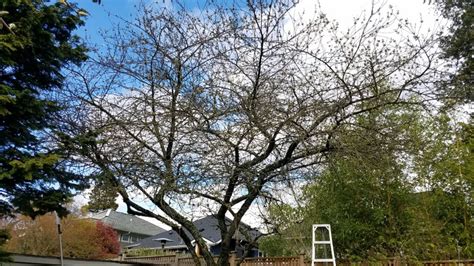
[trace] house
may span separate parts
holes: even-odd
[[[160,227],[153,224],[143,219],[133,215],[128,214],[115,211],[110,209],[95,213],[91,213],[88,218],[95,220],[100,221],[116,230],[118,234],[120,245],[121,243],[122,248],[136,242],[148,237],[165,232],[165,230]]]
[[[129,249],[145,248],[154,249],[162,249],[168,251],[187,253],[188,251],[187,247],[179,235],[175,231],[171,230],[169,231],[163,232],[144,239],[134,244],[128,246]],[[221,242],[221,235],[218,226],[218,221],[214,216],[210,215],[193,222],[205,240],[211,253],[216,256],[220,254]],[[245,224],[241,223],[238,230],[240,233],[236,233],[231,242],[231,249],[233,249],[238,257],[242,257],[244,249],[244,245],[248,242],[246,237],[243,236],[248,235],[254,240],[258,238],[261,234],[258,230],[252,228]],[[259,257],[259,252],[258,248],[254,248],[249,251],[248,257]],[[186,234],[192,239],[191,235],[186,230]],[[230,224],[231,220],[227,218],[227,223]],[[197,254],[199,252],[196,245]]]

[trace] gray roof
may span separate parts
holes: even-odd
[[[166,239],[165,248],[185,248],[185,243],[174,230],[170,230],[153,236],[143,239],[129,248],[161,248],[162,244],[161,241]],[[221,242],[221,236],[220,231],[218,227],[218,220],[213,216],[211,215],[195,221],[194,224],[200,232],[203,238],[211,242],[208,244],[215,245]],[[240,227],[240,231],[248,233],[254,239],[261,234],[258,230],[254,229],[247,225],[241,222]],[[186,234],[192,239],[193,239],[187,230],[185,230]],[[246,239],[241,233],[239,239]],[[227,224],[230,224],[231,220],[226,218]]]
[[[110,226],[116,230],[150,236],[158,234],[166,231],[160,227],[153,224],[143,219],[133,215],[122,213],[109,209],[107,210],[91,214],[89,218],[99,220],[104,223]]]

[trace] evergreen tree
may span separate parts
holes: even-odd
[[[474,3],[470,0],[443,0],[441,1],[434,1],[442,15],[452,23],[449,29],[449,34],[442,39],[442,45],[446,57],[455,60],[459,71],[452,78],[452,82],[443,87],[446,91],[448,97],[452,97],[460,99],[471,103],[474,99],[473,79],[474,61],[474,50],[472,45],[474,36]]]
[[[111,182],[103,175],[99,175],[94,178],[96,181],[94,187],[91,192],[90,197],[89,203],[85,206],[88,211],[95,212],[108,209],[114,209],[118,208],[118,204],[116,202],[118,195],[117,187]]]
[[[80,16],[85,13],[74,5],[61,3],[47,4],[41,0],[5,0],[0,3],[1,18],[0,39],[0,197],[0,213],[4,215],[13,212],[20,212],[33,217],[54,210],[63,216],[67,210],[60,205],[68,200],[72,195],[72,190],[83,189],[84,185],[79,175],[68,170],[64,162],[65,154],[55,147],[51,137],[57,128],[53,118],[57,111],[61,109],[61,104],[51,98],[51,93],[62,87],[64,80],[61,70],[65,65],[78,64],[86,59],[85,49],[73,32],[79,26],[83,24]]]

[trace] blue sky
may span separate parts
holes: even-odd
[[[92,2],[92,0],[82,0],[78,2],[78,6],[86,10],[89,14],[85,20],[85,26],[80,28],[77,32],[78,35],[92,42],[101,42],[100,31],[103,30],[110,29],[114,23],[118,21],[117,16],[128,20],[133,18],[136,13],[136,5],[140,1],[124,0],[102,0],[101,5]]]
[[[111,29],[114,23],[119,21],[118,17],[130,20],[136,15],[137,6],[141,3],[152,4],[159,6],[169,5],[177,0],[101,0],[102,4],[93,3],[92,0],[69,0],[72,2],[77,2],[79,7],[89,11],[89,16],[85,19],[86,25],[77,31],[78,35],[94,43],[101,43],[101,38],[99,32],[102,30]],[[299,8],[302,10],[312,10],[319,4],[322,11],[326,13],[330,18],[334,19],[343,25],[351,25],[353,17],[360,15],[361,11],[370,7],[372,0],[300,0]],[[432,11],[432,7],[428,5],[422,0],[395,0],[377,1],[375,2],[385,2],[401,12],[402,16],[413,21],[418,20],[421,15],[430,22],[434,21],[434,17]],[[207,0],[181,0],[180,2],[190,9],[198,8],[204,6]],[[225,3],[242,2],[242,0],[218,0]]]
[[[132,20],[135,16],[137,12],[137,7],[142,3],[149,5],[154,5],[158,8],[161,6],[166,6],[172,4],[174,0],[101,0],[101,4],[93,3],[93,0],[71,0],[71,2],[76,2],[80,8],[85,9],[89,14],[85,20],[85,26],[80,28],[77,32],[78,35],[83,38],[94,43],[100,42],[102,38],[100,34],[101,31],[113,28],[114,23],[120,22],[120,18],[128,20]],[[192,9],[203,7],[207,0],[185,0],[180,2],[187,8]],[[231,2],[240,0],[221,0]]]

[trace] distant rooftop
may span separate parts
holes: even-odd
[[[129,246],[129,248],[161,248],[162,244],[166,248],[171,248],[186,247],[183,240],[181,238],[175,231],[170,230],[146,238],[134,244]],[[218,245],[221,241],[221,237],[220,230],[218,226],[218,220],[214,216],[210,215],[193,222],[205,240],[211,245]],[[256,229],[254,229],[242,222],[239,227],[240,234],[236,234],[234,237],[241,239],[245,239],[243,233],[250,235],[251,238],[255,239],[262,234]],[[226,217],[226,223],[230,225],[231,220]],[[185,232],[192,240],[193,238],[186,229]]]
[[[166,231],[160,227],[153,224],[143,219],[133,215],[128,214],[115,211],[110,209],[90,214],[89,218],[99,220],[104,223],[110,226],[116,230],[150,236],[158,234]]]

